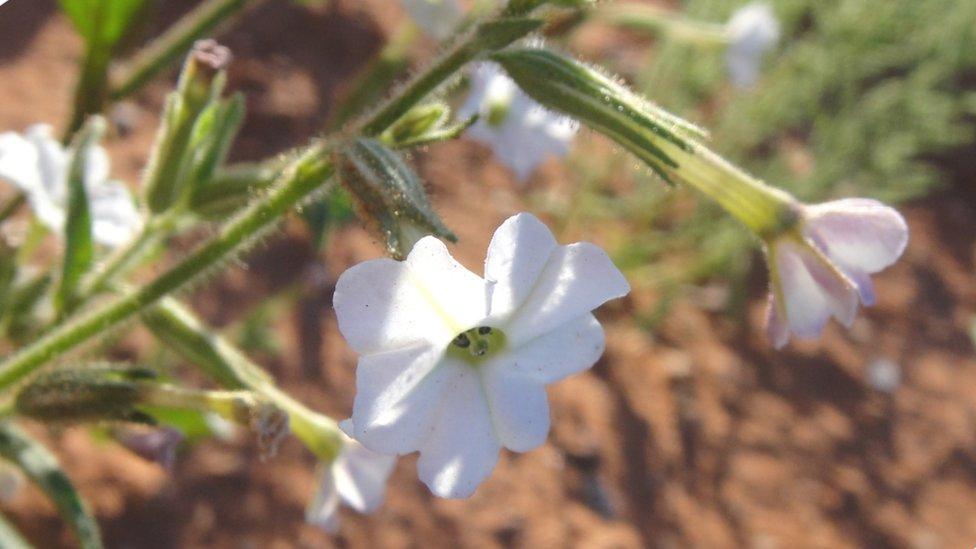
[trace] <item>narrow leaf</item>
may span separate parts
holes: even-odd
[[[69,150],[69,159],[67,183],[68,189],[68,205],[65,226],[65,248],[60,281],[55,297],[55,308],[59,314],[69,312],[73,305],[82,277],[92,268],[94,257],[94,245],[92,235],[92,222],[86,185],[100,183],[94,181],[86,183],[87,175],[91,170],[95,148],[104,130],[104,121],[99,117],[93,117],[77,135]]]
[[[58,462],[55,456],[41,444],[11,423],[4,422],[0,424],[0,456],[18,466],[32,482],[36,485],[51,499],[61,516],[71,527],[78,539],[80,547],[84,549],[99,549],[103,547],[100,537],[98,526],[89,509]]]

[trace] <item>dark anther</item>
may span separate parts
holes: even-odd
[[[470,340],[466,334],[462,333],[453,340],[453,344],[459,347],[463,348],[467,348],[470,344]]]
[[[492,332],[492,328],[484,326],[478,328],[478,333],[481,335],[486,335],[491,333]]]

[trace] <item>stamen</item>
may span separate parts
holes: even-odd
[[[462,348],[466,348],[470,346],[470,340],[466,334],[467,333],[461,333],[453,340],[453,344],[457,346]]]

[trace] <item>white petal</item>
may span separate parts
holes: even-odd
[[[41,175],[41,184],[53,202],[59,204],[63,207],[67,199],[67,182],[68,154],[64,147],[52,135],[52,130],[50,126],[41,124],[29,127],[25,135],[30,140],[38,150],[38,164]]]
[[[550,384],[587,369],[595,364],[604,351],[604,332],[601,325],[592,314],[587,313],[578,318],[565,323],[550,331],[516,348],[491,362],[502,362],[524,375],[544,384]]]
[[[867,199],[846,199],[805,207],[805,228],[810,238],[843,270],[853,270],[868,274],[877,272],[894,263],[904,251],[908,240],[908,227],[903,217],[895,210],[878,201]]]
[[[543,444],[548,434],[550,425],[549,408],[544,384],[523,372],[516,366],[505,362],[497,361],[482,366],[482,376],[495,434],[502,445],[516,452],[523,452],[531,450]]]
[[[372,452],[353,439],[347,439],[341,453],[332,464],[332,468],[336,488],[343,502],[353,509],[361,513],[372,513],[382,504],[385,494],[387,481],[396,463],[396,457]]]
[[[489,410],[478,373],[469,365],[457,362],[445,364],[450,370],[443,402],[434,429],[421,448],[418,464],[419,476],[435,495],[446,498],[464,498],[470,496],[481,482],[489,475],[497,462],[501,447],[493,432]]]
[[[333,476],[331,467],[321,467],[317,480],[318,487],[312,500],[306,509],[305,516],[306,521],[332,534],[337,533],[339,526],[339,511],[340,497],[335,485],[335,480]]]
[[[770,6],[763,3],[752,3],[737,10],[730,19],[727,25],[727,32],[730,38],[730,43],[726,52],[726,61],[731,81],[738,86],[752,86],[758,78],[763,55],[775,45],[779,38],[780,31],[778,22]]]
[[[418,242],[403,263],[386,258],[367,261],[345,271],[337,281],[334,303],[340,330],[350,345],[359,353],[366,354],[420,344],[446,345],[458,334],[477,325],[486,316],[485,281],[453,260],[442,242],[429,235]]]
[[[41,175],[39,168],[39,153],[34,144],[15,132],[6,132],[0,135],[0,177],[9,181],[25,192],[30,192],[39,187]]]
[[[133,201],[129,190],[123,183],[116,181],[103,181],[87,187],[91,211],[93,236],[96,241],[107,246],[116,247],[126,243],[132,239],[142,227],[142,219]]]
[[[774,292],[778,288],[776,299],[782,298],[787,320],[791,330],[798,336],[807,338],[819,335],[827,321],[832,314],[845,325],[850,325],[857,308],[857,297],[852,283],[835,270],[806,245],[784,238],[773,246],[775,266]]]
[[[569,321],[576,319],[611,299],[624,296],[629,292],[629,284],[604,251],[592,243],[581,242],[559,247],[553,251],[535,286],[520,308],[503,328],[510,344],[515,347],[548,332]]]
[[[443,398],[448,370],[440,365],[441,351],[428,347],[416,347],[363,356],[360,360],[356,371],[357,387],[352,416],[354,438],[373,451],[386,454],[405,454],[416,450],[429,432],[436,419],[436,412]]]
[[[468,137],[489,145],[500,161],[514,171],[518,180],[525,181],[538,166],[552,155],[562,156],[567,153],[573,138],[578,130],[578,125],[570,119],[547,110],[517,88],[514,82],[494,65],[484,64],[478,66],[472,74],[472,90],[459,112],[459,116],[484,115],[467,132]],[[490,124],[487,115],[495,105],[506,105],[505,118],[499,123]]]
[[[485,265],[485,278],[489,286],[489,310],[491,317],[497,319],[504,318],[519,307],[531,292],[548,261],[551,254],[558,246],[555,238],[547,227],[534,215],[527,213],[521,213],[507,219],[495,232],[489,245]]]
[[[101,184],[108,180],[110,172],[110,161],[107,153],[103,147],[95,145],[89,148],[85,166],[85,181],[86,189],[91,189],[93,186]]]

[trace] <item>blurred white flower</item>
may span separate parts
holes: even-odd
[[[417,25],[428,35],[437,40],[443,40],[450,36],[461,22],[463,15],[463,10],[458,0],[401,0],[404,8]]]
[[[901,383],[902,371],[899,364],[887,358],[877,358],[869,362],[867,369],[867,382],[869,386],[878,391],[886,393],[893,393],[897,390]]]
[[[477,276],[453,260],[442,242],[430,236],[420,239],[404,262],[378,258],[352,267],[338,278],[334,300],[340,330],[351,347],[361,355],[357,370],[357,390],[353,410],[354,437],[368,448],[384,454],[403,454],[419,451],[418,475],[439,497],[467,498],[495,467],[502,446],[521,453],[544,443],[550,424],[545,385],[592,367],[604,350],[604,332],[591,311],[605,302],[629,293],[628,283],[603,250],[587,242],[559,246],[549,229],[532,214],[522,213],[507,219],[493,235],[485,263],[485,279]]]
[[[770,6],[764,3],[751,3],[734,12],[726,27],[730,42],[726,52],[726,63],[730,78],[734,85],[742,87],[752,86],[758,80],[763,56],[776,45],[780,35],[780,26]]]
[[[63,233],[68,200],[67,173],[69,160],[67,151],[51,134],[50,126],[39,124],[30,127],[23,135],[13,132],[0,133],[0,176],[13,183],[25,193],[36,216],[44,225],[59,235]],[[130,240],[142,226],[142,220],[129,192],[122,182],[109,179],[109,159],[102,146],[91,147],[86,164],[85,183],[91,211],[93,239],[107,246],[116,247]]]
[[[499,159],[513,170],[520,181],[525,181],[537,167],[551,155],[562,156],[568,153],[571,142],[578,130],[578,125],[571,119],[554,113],[544,108],[519,89],[515,83],[494,65],[482,64],[473,70],[471,91],[465,103],[459,110],[459,117],[466,118],[478,113],[481,117],[466,133],[474,139],[490,146]]]
[[[845,325],[850,327],[857,309],[858,299],[867,307],[875,303],[874,289],[869,275],[880,271],[895,262],[907,246],[908,228],[902,216],[895,210],[875,200],[863,199],[844,199],[815,205],[798,205],[799,222],[797,231],[790,231],[776,237],[767,244],[770,272],[770,291],[767,324],[768,334],[778,349],[788,342],[790,330],[799,337],[817,337],[831,315]]]
[[[306,511],[306,521],[319,527],[330,533],[337,533],[339,524],[339,507],[341,503],[361,513],[372,513],[381,505],[385,497],[387,480],[395,465],[396,457],[372,452],[350,437],[345,436],[343,448],[332,463],[320,470],[317,491]],[[339,425],[344,432],[350,433],[352,429],[348,419]]]

